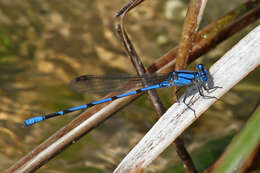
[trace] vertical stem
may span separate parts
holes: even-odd
[[[202,17],[207,1],[208,0],[190,0],[190,1],[188,9],[184,23],[181,36],[179,45],[178,54],[176,62],[176,70],[180,70],[185,69],[188,61],[188,59],[191,53],[196,34],[198,30]]]

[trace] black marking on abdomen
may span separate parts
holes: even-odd
[[[73,112],[70,110],[63,110],[62,113],[63,111],[63,115],[67,113]]]
[[[141,92],[145,92],[141,89],[137,89],[139,90],[136,90],[136,94]]]
[[[88,105],[87,103],[87,108],[97,105],[95,104],[89,103]]]
[[[113,100],[118,99],[120,97],[114,96],[110,98]]]

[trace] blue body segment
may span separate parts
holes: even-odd
[[[137,92],[136,91],[133,91],[129,92],[122,94],[115,96],[119,98],[120,98],[132,95],[137,94]]]
[[[45,116],[37,116],[39,117],[34,117],[29,119],[24,122],[24,123],[26,126],[30,125],[43,121],[45,118]]]
[[[137,90],[128,92],[108,98],[92,102],[93,103],[86,104],[76,107],[63,110],[59,111],[58,112],[31,118],[27,120],[24,122],[25,126],[30,126],[46,119],[58,116],[64,115],[68,113],[80,110],[86,109],[93,106],[118,99],[124,97],[137,94],[141,92],[144,92],[150,90],[167,87],[176,86],[182,86],[191,85],[195,83],[201,83],[201,84],[205,83],[208,79],[208,73],[204,65],[202,64],[198,64],[197,67],[197,71],[185,71],[187,70],[176,71],[164,76],[156,76],[154,75],[149,78],[150,77],[145,75],[146,79],[151,79],[151,83],[155,83]],[[101,81],[102,78],[97,76],[98,77],[92,76],[81,76],[72,81],[76,84],[80,82],[93,81]],[[132,81],[138,82],[142,82],[141,77],[131,77],[131,79],[135,79]],[[118,80],[120,79],[112,78],[110,79],[114,80]],[[81,86],[80,85],[79,90],[83,90]],[[107,83],[108,79],[106,82]]]
[[[70,111],[76,111],[82,109],[86,109],[88,106],[86,104],[76,107],[68,109]]]
[[[101,100],[97,101],[91,103],[94,104],[96,104],[94,105],[99,104],[107,102],[112,101],[112,98],[109,98]]]

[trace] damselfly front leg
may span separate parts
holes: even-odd
[[[220,99],[214,96],[209,96],[204,94],[202,88],[208,92],[209,94],[211,90],[211,92],[212,92],[219,88],[223,88],[222,87],[216,86],[211,88],[207,88],[205,84],[206,83],[202,83],[198,81],[195,82],[196,87],[199,92],[200,96],[202,96],[204,98],[211,99],[215,99],[219,100]]]

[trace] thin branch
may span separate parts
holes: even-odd
[[[121,39],[126,50],[128,55],[130,58],[136,70],[138,75],[144,75],[146,72],[145,68],[134,47],[134,46],[129,38],[125,29],[124,19],[129,11],[131,9],[126,9],[124,13],[122,14],[121,19],[120,27],[117,28],[117,30],[120,37],[121,35]],[[159,117],[166,111],[166,109],[163,105],[156,91],[155,90],[152,90],[148,91],[149,96],[157,113]],[[148,86],[146,84],[145,78],[144,81],[144,86]],[[136,3],[140,4],[140,1],[136,1]],[[132,6],[128,7],[131,8],[131,7]],[[134,3],[133,5],[135,5]]]
[[[188,9],[184,23],[181,36],[178,52],[178,57],[176,63],[176,70],[181,70],[185,69],[187,65],[188,59],[190,56],[195,38],[196,35],[201,21],[204,10],[207,3],[207,0],[190,0],[189,6]]]
[[[134,8],[143,2],[145,0],[132,0],[122,8],[116,13],[115,17],[119,17],[128,11]]]
[[[186,107],[185,103],[177,103],[171,106],[167,111],[156,123],[150,130],[125,158],[119,165],[114,172],[138,172],[146,167],[162,152],[186,129],[210,107],[217,99],[206,99],[202,97],[197,93],[192,94],[192,107],[196,112],[196,116],[194,116],[194,112]],[[223,87],[207,94],[219,98],[226,93],[235,85],[252,71],[260,65],[260,26],[258,26],[229,51],[209,69],[210,77],[209,82],[217,86]]]

